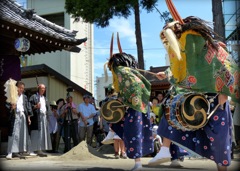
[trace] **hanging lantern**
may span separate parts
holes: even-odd
[[[30,41],[27,39],[23,37],[21,38],[16,39],[14,45],[16,50],[21,52],[25,52],[29,50],[30,46]]]

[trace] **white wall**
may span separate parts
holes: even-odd
[[[35,76],[34,78],[25,78],[21,80],[25,83],[25,89],[36,88],[37,88],[37,84]],[[44,84],[47,88],[48,86],[48,77],[39,77],[37,78],[38,80],[38,84]]]
[[[105,88],[109,86],[109,84],[112,84],[113,82],[112,80],[112,76],[110,75],[108,75],[108,80],[109,81],[105,82],[105,77],[103,74],[102,77],[96,77],[96,94],[95,98],[97,101],[97,105],[101,100],[105,99]]]
[[[74,20],[66,13],[64,8],[65,4],[65,0],[27,0],[27,8],[34,9],[37,15],[44,15],[53,14],[57,13],[64,12],[64,27],[68,29],[78,31],[76,38],[78,39],[87,37],[86,47],[85,44],[78,45],[81,49],[80,53],[72,53],[63,50],[62,52],[58,51],[55,53],[51,52],[53,53],[38,54],[28,57],[28,65],[45,64],[52,68],[61,74],[77,84],[88,91],[94,94],[94,82],[93,84],[94,76],[94,72],[93,67],[94,69],[93,46],[93,25],[88,23],[81,22],[73,22]]]
[[[70,68],[71,76],[71,80],[78,83],[80,86],[93,93],[94,87],[93,88],[94,84],[93,82],[94,78],[94,64],[93,41],[94,37],[93,36],[93,25],[86,23],[83,22],[81,18],[79,22],[74,22],[74,18],[70,18],[70,28],[73,30],[80,30],[77,34],[76,38],[82,38],[86,37],[88,38],[87,42],[80,45],[81,51],[80,53],[71,53],[71,70]]]
[[[58,51],[54,53],[37,54],[33,55],[27,57],[28,62],[27,62],[29,66],[34,65],[41,64],[45,64],[52,68],[53,69],[60,73],[64,76],[68,78],[70,78],[70,57],[70,53],[66,51],[61,51],[63,52]]]
[[[41,15],[50,14],[58,13],[64,11],[65,1],[66,0],[27,0],[27,8],[30,9],[34,9],[35,12],[37,12],[37,15]]]

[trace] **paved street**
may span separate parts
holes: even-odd
[[[47,170],[55,170],[80,171],[84,170],[91,171],[110,171],[115,170],[120,171],[129,170],[134,166],[134,161],[130,159],[114,159],[112,154],[108,154],[104,156],[106,157],[100,158],[99,157],[88,159],[89,158],[83,159],[74,158],[68,159],[63,159],[59,157],[59,154],[57,155],[50,154],[48,157],[29,157],[26,159],[17,159],[7,160],[3,157],[0,159],[1,163],[2,170],[7,171],[27,171],[42,170],[40,171]],[[151,158],[143,158],[142,163],[144,168],[141,170],[152,171],[162,170],[165,171],[173,171],[177,170],[184,171],[193,171],[197,170],[202,171],[215,171],[216,169],[215,163],[211,160],[203,159],[190,158],[186,157],[184,161],[180,164],[184,167],[178,168],[174,168],[169,166],[170,162],[157,166],[153,167],[149,167],[147,164]],[[233,160],[231,165],[227,171],[240,171],[240,159],[239,154],[234,156],[237,158]]]

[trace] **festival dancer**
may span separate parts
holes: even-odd
[[[120,53],[112,55],[113,36],[112,36],[110,52],[110,59],[108,63],[109,70],[113,73],[113,85],[118,95],[122,100],[122,103],[128,107],[126,113],[124,117],[123,130],[123,137],[121,137],[124,141],[126,148],[127,157],[135,160],[135,165],[132,169],[133,171],[142,169],[141,157],[153,152],[152,133],[152,129],[150,121],[150,108],[149,103],[150,91],[151,87],[149,81],[142,75],[136,70],[138,65],[136,61],[132,55],[128,54],[122,52],[118,36],[118,46]],[[117,133],[117,129],[113,131]]]
[[[218,171],[226,171],[228,166],[231,164],[231,151],[232,137],[231,138],[232,129],[231,114],[227,95],[230,96],[234,99],[239,102],[239,69],[226,51],[223,43],[216,40],[217,36],[209,26],[207,22],[196,17],[190,16],[183,20],[178,15],[176,11],[172,10],[174,7],[170,4],[171,8],[171,12],[175,21],[168,24],[161,33],[161,38],[170,57],[170,67],[167,71],[158,73],[157,75],[159,79],[163,79],[168,78],[171,84],[175,86],[177,94],[174,98],[179,97],[183,97],[186,93],[193,92],[203,93],[205,97],[210,98],[209,102],[210,114],[206,121],[206,125],[202,125],[201,128],[193,130],[182,131],[182,129],[176,129],[177,125],[171,125],[168,119],[166,119],[168,111],[165,111],[165,117],[163,117],[159,125],[158,133],[163,137],[163,145],[160,152],[155,157],[149,161],[149,165],[156,165],[168,161],[170,157],[169,148],[171,141],[182,145],[190,151],[210,159],[216,163]],[[202,107],[201,111],[195,107],[195,104],[190,104],[193,108],[193,116],[204,113]],[[190,116],[191,111],[187,111],[187,115]]]

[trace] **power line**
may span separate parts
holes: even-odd
[[[166,48],[145,48],[147,49],[142,49],[145,50],[162,50]],[[89,47],[88,49],[98,49],[102,50],[100,49],[105,50],[103,49],[109,50],[109,48],[100,48],[96,47],[92,48]],[[122,49],[125,50],[138,50],[136,48],[130,49],[132,48],[128,49]],[[119,50],[117,49],[112,49],[115,50]],[[86,48],[86,47],[85,46],[85,48]]]

